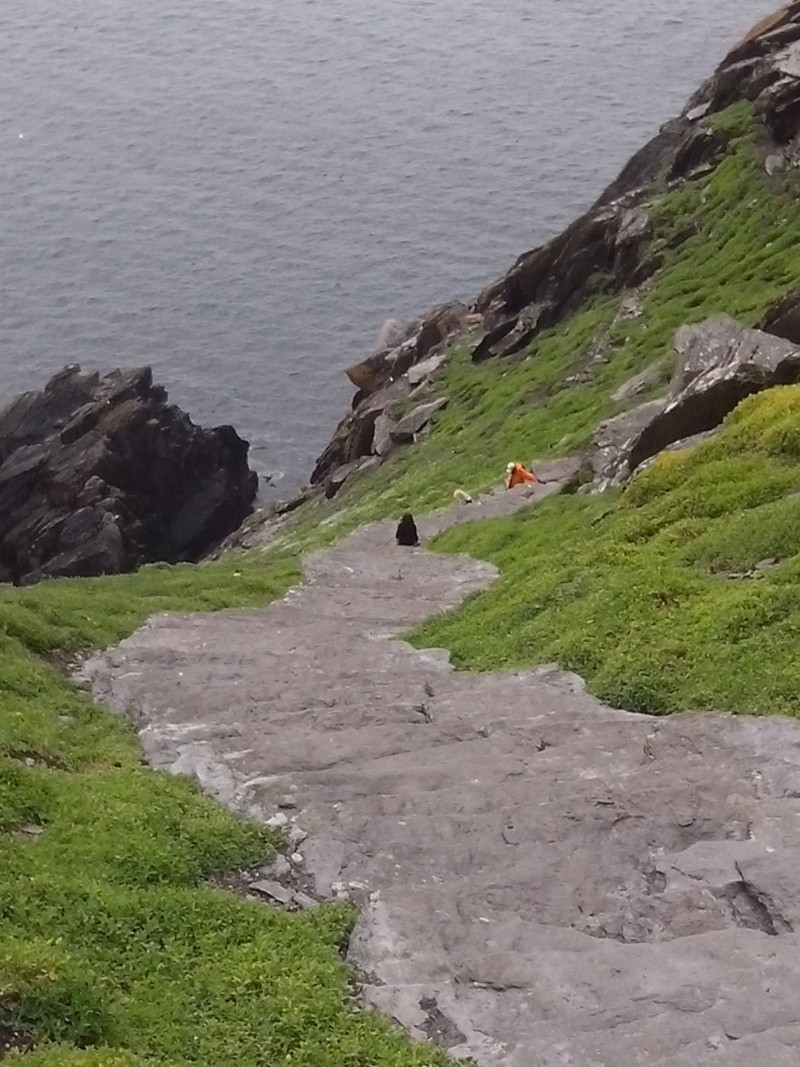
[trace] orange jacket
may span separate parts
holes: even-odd
[[[513,470],[509,473],[506,482],[506,487],[510,489],[518,485],[528,483],[535,483],[539,480],[533,472],[526,470],[522,464],[516,463]]]

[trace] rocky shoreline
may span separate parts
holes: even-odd
[[[193,561],[239,526],[251,510],[257,487],[257,475],[247,467],[248,446],[229,425],[208,430],[197,427],[181,409],[168,403],[166,390],[153,383],[151,369],[85,374],[73,364],[51,378],[42,391],[24,393],[0,414],[0,581],[29,584],[46,577],[114,574],[132,570],[144,563]]]
[[[250,520],[248,527],[282,518],[315,497],[331,498],[398,452],[425,438],[448,397],[435,390],[436,378],[454,344],[465,345],[474,363],[531,358],[531,346],[542,333],[560,324],[592,298],[619,294],[633,319],[665,258],[697,233],[692,217],[665,238],[657,233],[648,207],[655,188],[678,190],[715,170],[733,134],[717,116],[736,102],[751,104],[760,123],[757,155],[770,177],[800,163],[800,3],[794,2],[754,27],[688,102],[686,108],[637,153],[585,214],[546,245],[522,254],[500,279],[486,287],[469,306],[458,302],[438,306],[409,325],[388,324],[377,348],[345,371],[357,392],[315,465],[307,486],[291,499],[273,504]],[[115,573],[155,560],[197,559],[222,544],[246,543],[234,533],[251,512],[256,481],[246,462],[247,446],[229,426],[207,431],[196,428],[153,387],[145,423],[154,439],[116,455],[113,463],[144,466],[133,453],[164,449],[149,464],[152,486],[129,472],[120,476],[122,485],[136,484],[130,493],[100,471],[109,467],[102,449],[129,434],[142,413],[120,404],[129,428],[108,425],[117,416],[96,415],[110,391],[114,407],[130,392],[149,393],[138,372],[96,381],[97,396],[79,394],[63,408],[76,372],[67,370],[38,395],[57,393],[58,418],[89,429],[77,448],[68,438],[84,431],[42,423],[24,443],[42,450],[42,436],[48,437],[46,461],[13,445],[13,423],[31,402],[44,410],[53,401],[18,399],[0,419],[0,502],[6,513],[0,532],[0,580],[29,581],[53,574]],[[784,297],[762,320],[762,338],[745,335],[737,323],[712,321],[676,337],[677,362],[701,359],[703,373],[680,372],[665,395],[629,410],[630,402],[659,380],[657,366],[633,377],[618,394],[623,412],[600,425],[585,455],[585,475],[598,489],[620,484],[657,453],[713,431],[741,398],[762,388],[799,380],[795,351],[766,334],[800,345],[800,292]],[[577,369],[574,382],[586,382],[609,361],[601,345],[588,366]],[[64,472],[84,446],[95,452],[68,477]],[[167,420],[157,434],[152,420]],[[19,494],[28,498],[20,513]]]

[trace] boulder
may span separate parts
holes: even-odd
[[[626,380],[612,395],[612,400],[616,403],[626,403],[657,385],[662,379],[662,369],[660,364],[653,364],[641,372]]]
[[[379,333],[377,344],[377,349],[390,349],[398,346],[408,337],[408,329],[397,319],[389,318],[384,323]]]
[[[345,373],[361,395],[369,395],[375,392],[391,379],[397,355],[397,349],[383,349],[377,351],[358,363],[346,369]]]
[[[391,439],[397,444],[412,443],[419,432],[428,424],[435,413],[447,405],[449,399],[443,397],[419,406],[414,409],[391,428],[389,432]]]
[[[372,454],[380,456],[388,454],[383,437],[381,449],[374,446],[377,419],[384,412],[390,420],[392,406],[409,395],[415,387],[419,389],[431,373],[444,363],[445,353],[440,349],[456,335],[464,331],[474,318],[463,304],[456,302],[437,307],[422,319],[416,334],[395,349],[376,352],[347,370],[347,375],[358,389],[353,401],[352,410],[340,421],[329,444],[317,460],[310,479],[312,485],[321,484],[340,467]]]
[[[206,430],[194,425],[185,413],[167,402],[166,390],[153,383],[151,369],[84,375],[77,366],[69,366],[53,377],[41,391],[23,394],[0,414],[0,577],[27,584],[52,575],[86,576],[127,571],[145,562],[195,560],[237,527],[248,514],[257,489],[257,476],[247,465],[248,445],[229,426]]]
[[[558,459],[534,459],[529,468],[535,473],[539,481],[543,484],[547,484],[555,482],[562,482],[568,485],[574,479],[580,475],[584,462],[582,456],[570,456]]]
[[[459,302],[452,302],[435,308],[418,323],[416,332],[393,348],[381,348],[346,370],[347,376],[360,392],[359,400],[374,393],[418,364],[450,337],[465,329],[469,312],[466,306]]]
[[[687,112],[704,107],[706,116],[720,111],[738,99],[745,99],[753,102],[773,140],[780,144],[791,140],[800,128],[800,4],[795,1],[758,23],[721,63],[714,74],[692,97]]]
[[[444,363],[446,357],[444,353],[440,353],[426,359],[412,367],[407,373],[407,377],[410,384],[413,387],[420,385]]]
[[[774,386],[800,382],[800,347],[766,332],[742,327],[726,316],[717,316],[699,325],[680,328],[675,339],[677,365],[668,398],[642,405],[602,424],[594,437],[591,461],[597,485],[601,488],[621,484],[643,463],[671,446],[713,431],[744,397]]]
[[[386,414],[382,412],[377,418],[375,422],[372,449],[373,454],[383,457],[387,455],[391,451],[394,446],[394,442],[392,438],[392,431],[396,428],[396,424],[394,420]]]
[[[773,386],[795,383],[800,379],[800,349],[789,342],[757,330],[742,328],[731,320],[720,317],[699,326],[683,328],[676,338],[678,368],[673,396],[660,413],[644,428],[631,449],[628,462],[631,472],[644,460],[656,454],[675,441],[714,429],[747,396]]]
[[[330,499],[336,495],[347,481],[355,474],[371,469],[380,464],[380,457],[372,456],[359,459],[343,465],[339,467],[328,475],[324,483],[324,491],[326,498]]]
[[[600,424],[593,438],[590,461],[596,485],[601,490],[622,482],[629,475],[628,458],[631,451],[642,432],[663,409],[665,402],[663,399],[648,402],[616,416]]]
[[[361,399],[352,411],[341,420],[325,450],[318,458],[310,479],[312,485],[321,484],[338,467],[374,453],[373,444],[375,437],[377,421],[381,414],[390,411],[393,405],[409,396],[411,388],[407,378],[403,377],[384,386],[376,392]]]

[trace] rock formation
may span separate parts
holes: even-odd
[[[193,560],[237,527],[249,512],[257,489],[257,476],[247,466],[248,445],[228,425],[208,430],[195,426],[184,412],[167,402],[166,390],[153,384],[151,369],[85,375],[74,365],[56,374],[41,391],[23,394],[0,414],[0,580],[27,584],[52,575],[83,576],[128,571],[145,562]]]
[[[469,321],[468,308],[456,302],[435,309],[413,326],[410,333],[395,348],[381,348],[345,371],[358,391],[353,400],[352,409],[339,424],[330,443],[319,458],[311,477],[311,485],[324,484],[326,495],[333,496],[351,475],[375,464],[368,461],[375,456],[378,463],[399,445],[410,442],[429,420],[420,421],[419,413],[405,425],[415,424],[416,429],[410,434],[400,431],[398,435],[392,433],[395,421],[392,415],[396,404],[425,391],[425,382],[441,363],[435,355],[449,339],[465,330]]]
[[[726,316],[717,316],[698,326],[685,327],[678,331],[675,341],[677,364],[669,395],[664,399],[647,402],[604,422],[595,434],[591,462],[596,483],[601,490],[613,485],[620,485],[643,463],[660,452],[681,443],[692,443],[719,426],[725,417],[747,396],[773,386],[800,382],[800,347],[782,338],[757,330],[745,329]]]
[[[479,297],[474,309],[482,314],[489,333],[472,355],[476,362],[494,355],[508,355],[528,345],[540,330],[555,325],[596,292],[620,292],[647,279],[659,266],[659,254],[650,249],[648,218],[640,203],[658,175],[665,174],[669,185],[689,180],[709,170],[724,150],[728,136],[711,125],[710,118],[739,99],[752,102],[764,126],[764,135],[771,143],[776,168],[796,151],[793,140],[800,130],[800,3],[796,2],[754,28],[720,65],[714,75],[693,96],[681,116],[663,126],[658,135],[636,154],[588,212],[547,245],[523,254],[504,277],[486,289]]]

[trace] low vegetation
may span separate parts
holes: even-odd
[[[581,674],[600,697],[619,707],[657,714],[683,709],[718,709],[756,714],[779,713],[800,716],[800,663],[796,654],[800,629],[800,386],[773,389],[740,404],[719,436],[689,451],[664,454],[621,495],[558,497],[510,518],[454,528],[437,541],[439,551],[464,551],[497,564],[501,580],[455,614],[430,621],[414,634],[415,644],[449,647],[458,666],[481,670],[556,662]]]
[[[599,296],[558,328],[543,333],[524,354],[473,365],[465,346],[457,346],[436,379],[435,393],[449,397],[449,406],[437,415],[430,437],[392,459],[318,510],[319,517],[339,513],[339,529],[409,510],[422,512],[447,504],[457,485],[475,494],[501,482],[507,461],[562,456],[585,446],[599,422],[623,409],[611,396],[628,377],[654,364],[662,370],[661,390],[674,366],[673,339],[677,329],[723,311],[746,325],[754,325],[775,300],[797,284],[800,273],[800,217],[796,171],[767,177],[760,156],[758,127],[749,104],[737,104],[716,117],[716,123],[730,138],[727,153],[713,172],[672,191],[655,190],[647,206],[654,223],[653,251],[663,256],[663,266],[637,295]],[[569,380],[585,371],[589,381]]]
[[[146,770],[131,727],[95,705],[41,658],[119,639],[150,613],[167,610],[195,610],[259,604],[283,592],[298,575],[296,561],[275,555],[267,560],[233,561],[202,567],[149,567],[132,576],[86,581],[54,580],[26,590],[2,589],[0,602],[0,1027],[20,1027],[38,1047],[20,1060],[28,1067],[133,1067],[145,1064],[328,1067],[437,1067],[446,1061],[441,1052],[412,1045],[379,1017],[354,1011],[348,989],[350,977],[339,955],[354,918],[349,906],[331,904],[301,916],[239,899],[206,884],[214,872],[263,866],[279,843],[274,832],[239,820],[200,795],[191,781]]]

